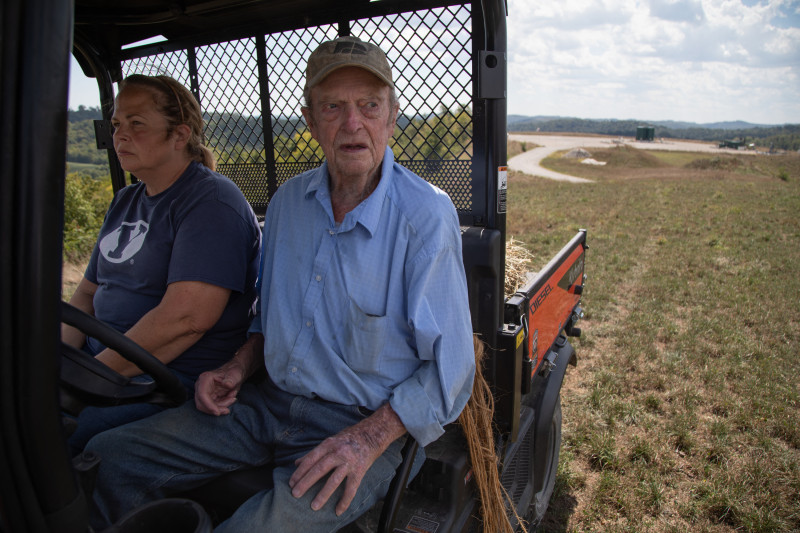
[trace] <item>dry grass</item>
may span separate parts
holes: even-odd
[[[493,442],[493,424],[494,402],[490,387],[482,372],[475,372],[473,392],[465,408],[459,416],[458,421],[462,428],[467,442],[477,492],[479,497],[481,521],[485,531],[496,533],[514,533],[514,528],[506,511],[507,502],[513,502],[501,484],[497,466],[498,460],[494,447],[486,444]],[[475,354],[475,362],[478,369],[482,368],[486,354],[485,345],[475,334],[473,338]],[[521,533],[527,533],[523,520],[512,506],[515,521],[520,525]]]
[[[545,164],[556,170],[594,179],[596,183],[576,185],[515,174],[510,175],[508,231],[535,253],[537,262],[544,262],[581,227],[588,228],[584,334],[576,343],[579,365],[568,373],[562,393],[564,412],[564,437],[556,491],[541,531],[635,531],[784,532],[800,530],[800,368],[800,281],[793,266],[800,263],[800,161],[798,155],[748,157],[651,153],[630,149],[592,150],[594,159],[610,161],[605,167],[592,167],[555,158]]]
[[[86,263],[80,265],[72,263],[65,263],[62,269],[62,299],[67,301],[71,298],[83,276],[83,274],[88,263],[88,258]]]

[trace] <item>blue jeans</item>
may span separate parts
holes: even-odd
[[[92,523],[96,530],[103,529],[140,505],[195,487],[229,471],[272,463],[274,487],[250,498],[215,531],[234,533],[246,531],[285,532],[332,532],[355,520],[385,495],[401,459],[402,438],[394,442],[367,472],[350,507],[339,517],[334,510],[344,487],[339,487],[322,509],[313,512],[311,502],[328,478],[323,478],[300,498],[292,496],[288,481],[295,469],[294,461],[308,452],[326,438],[364,419],[367,415],[356,406],[348,406],[292,395],[280,390],[268,380],[260,385],[247,384],[241,389],[229,415],[217,417],[199,412],[191,403],[100,434],[89,442],[87,449],[99,455],[101,460],[96,487]]]
[[[135,421],[142,419],[163,411],[168,408],[159,405],[144,403],[136,403],[109,407],[95,407],[91,406],[84,408],[76,418],[77,422],[77,428],[69,438],[68,443],[72,456],[81,453],[90,439],[101,432]],[[186,388],[190,401],[194,395],[194,384],[197,377],[172,370]],[[133,378],[131,380],[153,380],[147,374]]]

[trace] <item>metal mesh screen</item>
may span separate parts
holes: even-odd
[[[300,113],[306,58],[319,43],[337,37],[337,26],[327,25],[263,35],[264,43],[267,99],[262,100],[262,86],[259,81],[258,44],[261,36],[129,60],[123,64],[123,75],[135,73],[171,75],[190,88],[191,71],[197,70],[197,91],[206,122],[206,137],[218,160],[218,171],[230,177],[240,188],[258,213],[262,214],[274,189],[292,176],[319,165],[324,157],[317,143],[311,138]],[[472,209],[471,173],[472,145],[472,55],[470,6],[466,5],[350,21],[351,34],[379,45],[392,63],[400,106],[397,129],[390,145],[398,162],[448,193],[459,211],[468,212]],[[262,109],[268,110],[265,121]],[[190,64],[196,55],[196,66]]]
[[[186,87],[190,87],[190,82],[189,67],[187,58],[187,54],[185,50],[164,53],[154,56],[149,56],[133,59],[128,61],[123,64],[123,75],[125,76],[136,73],[153,76],[156,75],[168,75],[183,83]]]
[[[447,192],[459,210],[470,211],[471,204],[472,115],[471,111],[472,69],[471,19],[469,6],[451,6],[426,11],[403,13],[380,18],[355,21],[351,27],[352,34],[376,44],[385,51],[393,68],[401,113],[391,146],[397,161]]]
[[[336,38],[338,29],[332,25],[328,25],[268,35],[265,41],[270,85],[270,104],[276,167],[285,164],[309,163],[311,168],[318,166],[324,157],[318,144],[311,137],[300,114],[303,99],[302,90],[304,85],[306,61],[308,54],[324,41]]]
[[[255,39],[250,39],[205,46],[197,49],[198,77],[202,104],[206,115],[206,134],[219,162],[230,164],[265,163],[265,149],[260,101]]]

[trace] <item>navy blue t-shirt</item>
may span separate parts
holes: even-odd
[[[231,296],[219,321],[198,342],[169,364],[174,369],[194,376],[219,366],[231,358],[244,341],[250,322],[260,255],[260,229],[254,213],[238,187],[226,177],[216,173],[197,162],[192,162],[180,178],[169,188],[158,195],[146,196],[144,182],[127,186],[117,193],[107,213],[85,275],[86,279],[98,285],[94,298],[95,316],[123,332],[131,328],[141,317],[160,303],[168,284],[179,281],[199,281],[230,289]],[[105,349],[99,341],[89,337],[86,348],[94,355]]]

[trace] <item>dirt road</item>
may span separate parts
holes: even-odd
[[[568,150],[580,147],[589,149],[601,147],[606,148],[622,144],[626,144],[640,149],[657,150],[688,151],[720,153],[732,153],[731,149],[721,149],[714,143],[671,140],[667,140],[648,142],[637,141],[631,138],[622,138],[595,136],[538,135],[510,134],[509,140],[532,143],[540,145],[508,160],[508,165],[511,170],[555,180],[566,181],[577,183],[589,183],[591,180],[559,173],[547,169],[540,166],[542,159],[557,151]],[[742,151],[735,153],[752,154],[755,152]]]

